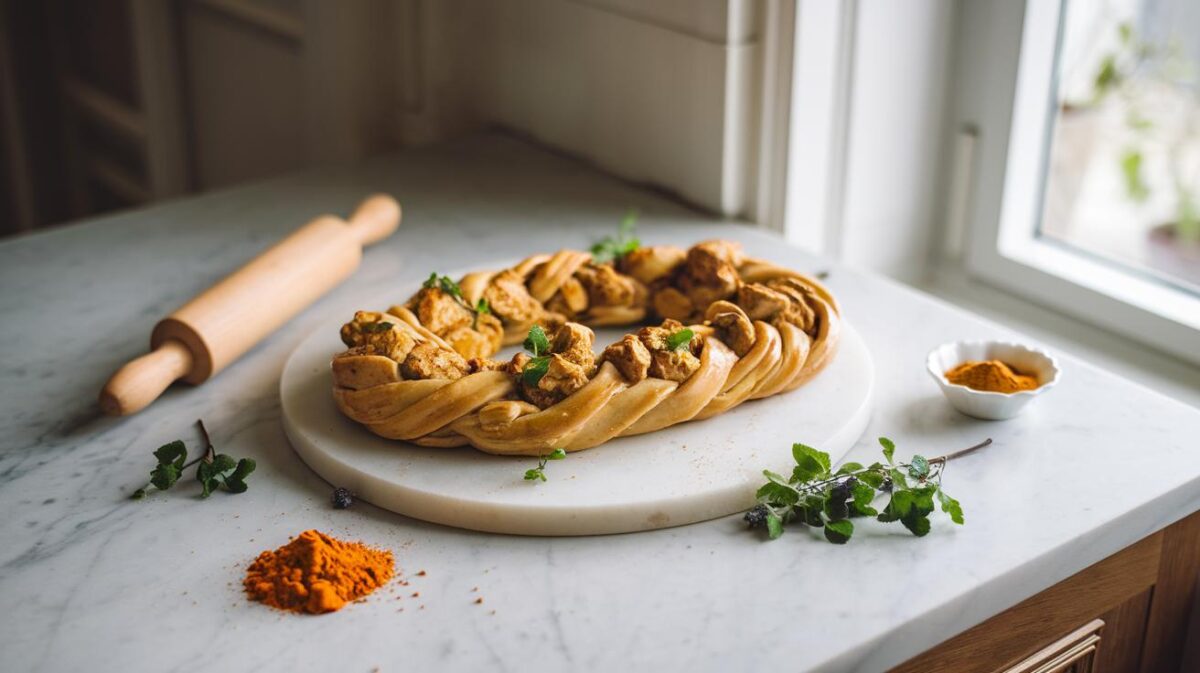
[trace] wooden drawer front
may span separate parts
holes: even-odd
[[[1095,619],[1015,665],[1004,669],[1001,673],[1093,673],[1096,653],[1101,639],[1100,633],[1105,624],[1101,619]]]

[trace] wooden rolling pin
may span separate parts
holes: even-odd
[[[152,403],[173,382],[180,379],[195,385],[207,380],[353,273],[360,264],[363,247],[384,239],[398,227],[401,215],[400,206],[390,195],[373,195],[361,203],[347,222],[333,216],[319,216],[195,298],[156,325],[151,336],[151,352],[124,365],[111,378],[100,393],[100,406],[108,415],[129,415]]]

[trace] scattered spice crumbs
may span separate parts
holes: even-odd
[[[427,575],[425,574],[427,574],[425,570],[420,570],[417,574],[417,576],[421,576],[422,577]]]
[[[477,604],[482,604],[484,601],[483,597],[478,597],[474,602]]]

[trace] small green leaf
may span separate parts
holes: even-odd
[[[439,286],[444,292],[454,297],[461,298],[462,294],[461,289],[457,282],[446,276],[442,276],[439,280]]]
[[[622,219],[616,237],[608,236],[592,246],[591,251],[594,263],[599,264],[607,263],[623,256],[641,247],[639,239],[633,236],[638,214],[635,209],[630,209]]]
[[[924,515],[934,512],[934,496],[937,489],[933,486],[927,486],[910,490],[913,497],[913,504],[914,510]]]
[[[216,454],[213,458],[211,465],[213,474],[217,474],[227,472],[235,468],[237,463],[232,457],[226,454]]]
[[[534,324],[530,330],[523,344],[524,349],[530,352],[536,357],[541,356],[550,351],[550,344],[547,336],[543,328],[539,325]]]
[[[942,511],[949,515],[952,521],[956,524],[962,525],[964,522],[963,512],[959,502],[939,489],[937,495]]]
[[[922,537],[930,531],[931,527],[930,521],[926,516],[910,515],[901,518],[901,523],[916,536]]]
[[[829,542],[836,544],[844,544],[849,541],[854,531],[854,527],[852,522],[848,520],[840,520],[836,521],[830,521],[825,524],[824,535]]]
[[[876,466],[873,466],[865,471],[857,475],[858,480],[864,483],[874,489],[878,489],[882,486],[884,479],[884,475],[880,472],[875,470],[881,469]]]
[[[526,470],[524,479],[533,481],[537,480],[544,481],[548,481],[544,472],[548,462],[552,460],[563,460],[567,455],[565,449],[561,448],[556,448],[549,453],[539,457],[539,462],[537,467]]]
[[[247,458],[243,458],[237,462],[236,466],[231,474],[224,478],[224,483],[227,490],[232,493],[241,493],[246,491],[248,487],[244,479],[256,469],[256,463],[253,459]]]
[[[805,482],[828,473],[830,468],[830,460],[829,455],[814,448],[800,443],[795,443],[792,448],[793,456],[797,464],[793,472],[793,480],[799,482]]]
[[[677,351],[689,345],[694,336],[694,332],[689,328],[683,328],[667,336],[667,345],[669,350]]]
[[[489,303],[486,298],[480,298],[475,306],[475,310],[477,314],[488,314],[491,312]]]
[[[847,462],[840,466],[835,475],[836,476],[853,473],[864,469],[862,464],[855,462]]]
[[[447,276],[441,276],[435,272],[431,272],[429,278],[423,282],[423,287],[431,289],[436,288],[456,298],[461,298],[462,294],[460,286],[454,280]]]
[[[898,521],[901,517],[897,514],[893,505],[893,501],[889,501],[882,511],[876,517],[878,521],[888,523]]]
[[[851,502],[849,505],[851,518],[858,517],[876,517],[880,512],[871,505],[862,505],[857,502]]]
[[[909,471],[909,475],[916,479],[920,479],[928,476],[930,470],[927,459],[919,455],[914,455],[910,462]]]
[[[908,515],[913,507],[915,500],[912,492],[908,490],[898,490],[893,493],[889,506],[896,515],[902,518]]]
[[[525,366],[521,373],[522,380],[525,384],[531,387],[536,387],[543,376],[547,373],[551,358],[548,356],[533,357]]]
[[[879,437],[878,440],[883,449],[883,454],[889,465],[894,463],[893,458],[895,447],[893,441],[886,437]]]
[[[214,468],[212,464],[202,461],[197,466],[196,478],[202,487],[201,498],[207,498],[218,488],[219,484],[217,477],[218,472]]]
[[[872,487],[861,480],[852,489],[852,494],[855,504],[861,508],[870,506],[876,497],[876,490]]]
[[[779,515],[773,511],[769,511],[767,515],[766,521],[769,539],[773,540],[779,538],[783,532],[783,522]]]
[[[227,491],[233,494],[239,494],[244,492],[248,489],[248,485],[243,482],[245,481],[236,480],[226,477],[224,480],[224,484]]]
[[[181,440],[175,440],[161,446],[152,453],[157,459],[159,465],[169,464],[173,464],[177,470],[182,470],[186,461],[187,453],[185,445]]]
[[[244,458],[239,460],[232,475],[229,477],[236,479],[243,480],[256,469],[256,461],[249,458]]]
[[[759,488],[756,494],[756,498],[761,502],[767,503],[778,506],[794,505],[799,501],[800,495],[798,491],[785,483],[780,483],[771,481]]]
[[[202,486],[201,498],[207,498],[218,489],[223,481],[227,490],[236,493],[244,492],[247,488],[243,480],[254,468],[254,461],[250,459],[244,459],[238,461],[226,454],[215,454],[210,461],[206,460],[198,463],[196,479]],[[226,476],[230,471],[234,471],[234,475]]]
[[[889,471],[889,475],[893,482],[893,486],[894,490],[908,489],[908,483],[904,473],[898,469],[894,468]]]
[[[790,483],[781,475],[770,470],[763,469],[763,474],[769,481],[786,486],[790,486]]]
[[[147,493],[145,488],[139,488],[131,494],[130,499],[135,500],[139,500],[144,498]]]
[[[151,473],[151,483],[160,490],[168,490],[178,481],[180,474],[180,469],[172,462],[167,462],[158,464]]]

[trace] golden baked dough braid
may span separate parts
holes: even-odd
[[[744,257],[736,242],[705,241],[686,251],[670,246],[640,248],[609,264],[594,264],[589,253],[569,250],[531,256],[508,270],[469,273],[455,285],[428,284],[405,305],[392,306],[386,313],[360,312],[341,329],[348,350],[332,358],[333,396],[343,414],[381,436],[437,447],[470,445],[488,453],[535,456],[561,447],[571,452],[598,446],[615,437],[649,433],[684,422],[709,418],[746,402],[794,390],[820,372],[835,356],[840,334],[840,311],[832,293],[814,278],[767,262]],[[522,342],[537,324],[549,335],[550,350],[533,359],[522,353],[507,362],[487,359],[505,345]],[[597,359],[589,326],[638,325],[649,318],[664,321],[611,344]],[[543,367],[534,377],[527,375],[534,364]]]

